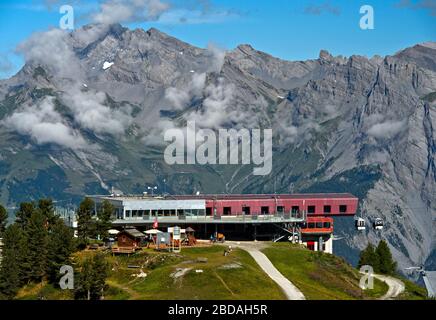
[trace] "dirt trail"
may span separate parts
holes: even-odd
[[[253,258],[256,262],[269,277],[276,282],[283,291],[289,300],[305,300],[303,293],[276,269],[269,259],[260,250],[268,246],[264,243],[260,242],[237,242],[229,241],[225,244],[233,247],[237,247],[247,251]]]
[[[114,281],[110,280],[106,280],[106,283],[111,286],[115,287],[124,291],[128,293],[130,297],[129,296],[129,300],[139,300],[141,299],[141,295],[139,293],[132,289],[127,286],[122,285]]]
[[[374,277],[386,283],[389,287],[388,291],[383,296],[378,299],[383,300],[389,300],[396,297],[401,294],[405,290],[405,286],[403,282],[401,280],[388,276],[376,274],[374,274]]]

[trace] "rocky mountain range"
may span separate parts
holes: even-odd
[[[355,232],[351,219],[337,219],[334,233],[345,237],[335,242],[335,251],[354,262],[360,249],[383,238],[388,241],[401,268],[424,263],[433,264],[435,243],[436,187],[436,43],[423,43],[386,57],[336,57],[322,50],[318,59],[303,61],[284,61],[244,44],[228,52],[213,46],[198,48],[156,30],[128,29],[118,25],[91,24],[70,33],[55,29],[33,35],[17,48],[26,58],[25,66],[12,78],[0,81],[0,201],[11,208],[20,202],[50,196],[60,203],[77,203],[86,194],[106,194],[113,189],[128,193],[142,193],[148,185],[157,185],[160,192],[187,194],[196,193],[351,192],[360,198],[359,214],[369,222],[379,217],[385,221],[384,231],[368,229],[362,233]],[[201,128],[273,128],[273,165],[271,175],[254,177],[251,165],[167,165],[163,157],[164,143],[162,134],[167,129],[181,127],[191,119]]]

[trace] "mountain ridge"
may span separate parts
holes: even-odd
[[[18,202],[44,196],[75,202],[85,193],[106,193],[112,186],[127,193],[141,193],[147,184],[156,184],[162,190],[174,193],[268,192],[331,191],[350,189],[362,196],[359,212],[370,221],[381,216],[387,224],[382,234],[369,229],[363,235],[354,232],[350,221],[338,222],[339,232],[348,237],[336,246],[352,261],[368,241],[388,240],[401,267],[424,262],[434,249],[434,217],[436,210],[435,128],[436,54],[435,43],[417,45],[384,57],[334,56],[322,49],[318,59],[299,61],[282,60],[243,44],[228,52],[212,46],[205,49],[195,47],[152,28],[130,30],[121,26],[91,25],[69,34],[53,30],[35,36],[20,46],[27,60],[26,65],[11,79],[0,81],[0,200],[12,207]],[[182,125],[188,120],[195,120],[201,128],[274,128],[273,172],[270,176],[253,178],[251,166],[169,166],[163,160],[162,131]],[[104,70],[104,62],[112,65]],[[59,128],[54,135],[50,129]]]

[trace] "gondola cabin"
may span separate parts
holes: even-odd
[[[356,230],[361,231],[365,230],[366,229],[365,220],[362,218],[357,218],[355,221],[355,226]]]
[[[382,230],[384,226],[384,223],[382,219],[381,218],[377,218],[373,223],[373,228],[376,230]]]

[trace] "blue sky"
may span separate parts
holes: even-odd
[[[171,6],[156,20],[122,24],[129,27],[156,28],[189,43],[205,48],[209,42],[226,49],[231,49],[242,43],[249,43],[255,48],[281,58],[291,60],[303,60],[317,57],[321,49],[325,49],[335,55],[346,55],[358,54],[367,56],[392,54],[401,49],[424,41],[436,41],[436,0],[307,0],[272,0],[268,1],[222,0],[156,0],[163,2],[168,2]],[[89,22],[89,13],[98,9],[100,1],[73,0],[69,1],[43,0],[18,0],[14,1],[0,0],[0,78],[6,78],[16,73],[23,64],[23,59],[14,53],[15,47],[34,32],[47,30],[51,27],[58,27],[60,18],[59,7],[63,4],[71,4],[75,10],[76,28]],[[373,5],[375,26],[374,30],[360,30],[359,23],[361,16],[359,10],[362,5]],[[46,4],[51,3],[50,8]]]

